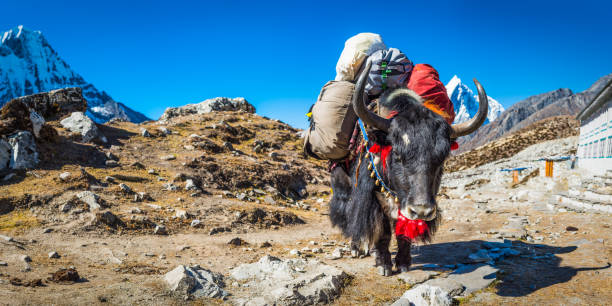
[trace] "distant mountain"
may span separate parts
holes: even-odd
[[[19,26],[0,34],[0,106],[16,97],[68,87],[81,87],[88,104],[87,115],[97,122],[102,123],[114,118],[122,119],[138,123],[149,119],[144,115],[129,108],[123,104],[114,101],[110,95],[103,91],[98,90],[93,84],[86,82],[84,78],[74,71],[70,67],[49,44],[40,31],[31,31]]]
[[[446,86],[447,93],[453,104],[456,115],[455,117],[454,124],[466,121],[474,116],[478,109],[478,101],[477,97],[468,86],[462,83],[460,78],[455,75],[448,83]],[[503,106],[493,98],[488,97],[489,103],[487,118],[484,124],[494,121],[504,110]]]
[[[566,115],[574,116],[590,102],[601,88],[612,78],[612,74],[608,74],[597,81],[588,89],[580,93],[574,94],[570,89],[564,88],[530,97],[513,105],[499,116],[496,120],[487,125],[481,127],[469,137],[463,137],[458,140],[460,147],[457,153],[463,152],[474,149],[484,144],[526,127],[534,123],[543,119],[555,116]]]

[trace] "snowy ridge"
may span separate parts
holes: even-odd
[[[478,98],[468,86],[462,83],[460,78],[455,75],[447,84],[446,87],[447,93],[453,104],[456,115],[454,123],[460,123],[466,121],[474,116],[478,109]],[[489,106],[487,117],[487,119],[484,124],[494,121],[505,109],[498,101],[488,96]]]
[[[85,81],[83,77],[74,71],[70,67],[49,44],[40,31],[31,31],[20,25],[1,34],[0,51],[0,106],[17,97],[68,87],[82,87],[83,95],[88,103],[88,114],[95,122],[102,123],[114,118],[116,118],[137,122],[148,120],[146,116],[134,111],[115,101],[105,91],[100,91],[93,85]]]

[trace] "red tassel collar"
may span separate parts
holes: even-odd
[[[387,166],[386,160],[389,154],[392,150],[392,146],[382,146],[377,143],[375,143],[370,147],[369,152],[372,153],[380,153],[382,165],[383,167],[383,174],[386,170],[386,164]]]
[[[401,214],[401,212],[398,207],[398,218],[396,224],[395,233],[397,237],[404,237],[411,240],[414,240],[418,237],[424,237],[429,230],[427,223],[423,220],[413,220],[408,218]]]

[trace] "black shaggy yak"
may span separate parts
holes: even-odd
[[[399,211],[404,216],[410,219],[420,219],[426,222],[429,229],[420,239],[428,242],[436,230],[441,218],[437,208],[436,197],[439,187],[443,169],[443,164],[450,151],[451,142],[458,137],[474,132],[486,119],[488,104],[487,97],[479,83],[475,80],[479,95],[479,110],[474,118],[464,123],[451,126],[442,117],[423,106],[422,99],[413,91],[406,89],[386,90],[379,99],[379,110],[380,116],[367,109],[367,96],[363,92],[366,78],[372,64],[368,59],[364,70],[358,79],[352,101],[355,111],[361,120],[371,128],[368,133],[370,142],[367,147],[375,144],[392,147],[391,152],[383,162],[380,154],[373,154],[374,166],[382,176],[383,181],[396,195],[390,196],[376,184],[376,177],[371,177],[370,162],[367,153],[363,153],[354,160],[346,173],[341,167],[336,167],[331,174],[331,182],[333,194],[330,204],[330,218],[334,226],[339,227],[345,236],[352,239],[351,246],[352,254],[356,255],[361,251],[373,254],[381,275],[388,276],[392,274],[392,262],[389,246]],[[411,263],[410,247],[412,242],[408,239],[398,238],[398,251],[394,261],[397,269],[402,272],[407,271]],[[387,119],[388,114],[393,114],[392,119]]]

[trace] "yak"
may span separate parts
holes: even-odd
[[[344,236],[351,239],[351,255],[356,256],[362,253],[373,255],[380,274],[389,277],[393,271],[393,263],[389,249],[393,230],[399,214],[414,220],[423,220],[427,225],[428,230],[420,237],[420,241],[429,242],[441,219],[436,199],[443,171],[443,164],[450,152],[451,143],[458,137],[470,134],[483,124],[486,118],[488,107],[488,98],[480,83],[474,78],[478,91],[479,108],[477,114],[471,119],[463,123],[450,125],[444,118],[423,106],[422,98],[407,88],[388,89],[378,98],[378,114],[368,109],[369,97],[364,92],[365,83],[372,64],[367,59],[364,69],[357,80],[351,103],[357,115],[368,127],[369,147],[373,145],[391,146],[391,151],[382,159],[380,153],[361,152],[346,169],[335,167],[331,173],[331,185],[333,192],[329,205],[330,209],[329,216],[333,225],[341,229]],[[396,269],[400,272],[407,272],[411,264],[410,250],[413,240],[396,236],[398,248],[395,258]],[[377,185],[383,184],[393,191],[393,196]],[[372,167],[375,167],[381,178],[375,176]],[[372,159],[367,155],[372,153]]]

